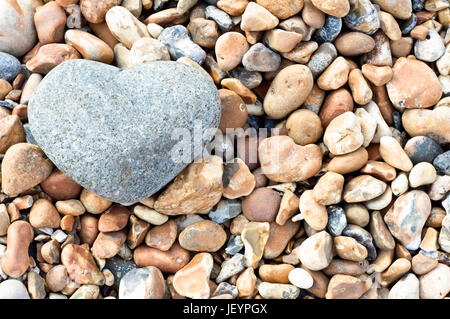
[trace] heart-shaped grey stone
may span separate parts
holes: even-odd
[[[220,120],[221,104],[217,89],[212,81],[194,67],[171,61],[162,61],[143,64],[130,69],[122,70],[113,66],[87,60],[70,60],[61,64],[47,74],[35,91],[29,102],[28,113],[31,131],[37,143],[58,168],[82,186],[105,198],[118,203],[135,203],[155,193],[172,180],[189,163],[173,161],[171,151],[180,140],[172,137],[172,131],[177,128],[186,128],[193,137],[194,126],[201,124],[203,128],[217,128]],[[209,140],[214,136],[210,133],[203,136],[204,140]]]

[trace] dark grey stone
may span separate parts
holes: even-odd
[[[339,34],[341,32],[342,26],[342,19],[334,16],[327,15],[324,26],[321,28],[316,30],[313,35],[312,40],[317,42],[321,44],[325,42],[333,42]]]
[[[377,252],[373,242],[373,240],[372,236],[368,231],[361,227],[356,225],[349,225],[343,230],[342,235],[345,236],[354,238],[357,242],[366,247],[367,251],[368,251],[368,255],[367,259],[370,261],[375,260],[377,256]]]
[[[215,21],[220,29],[223,31],[230,31],[233,27],[234,25],[232,19],[227,13],[213,5],[210,5],[206,7],[205,12],[206,19],[211,19]]]
[[[123,260],[122,258],[116,256],[108,259],[106,259],[105,268],[109,269],[114,276],[114,283],[113,287],[118,290],[121,279],[130,271],[134,269],[138,268],[136,264],[132,260],[130,261]]]
[[[242,63],[245,68],[250,71],[267,72],[278,71],[281,61],[280,55],[271,50],[261,43],[257,43],[250,48],[246,53],[243,58]]]
[[[230,75],[235,78],[239,79],[244,85],[250,89],[253,89],[259,86],[263,80],[263,78],[262,74],[256,71],[250,71],[242,67],[236,67],[236,68],[230,71]]]
[[[241,200],[234,200],[224,199],[219,202],[216,206],[208,215],[211,220],[219,224],[220,224],[239,215],[242,211],[241,204]]]
[[[9,82],[12,82],[21,71],[21,64],[19,60],[14,56],[7,53],[1,52],[0,53],[0,79],[3,79]]]
[[[32,144],[38,145],[32,134],[30,129],[30,125],[31,124],[27,123],[23,125],[24,130],[26,138],[27,143]]]
[[[438,173],[444,174],[446,175],[450,175],[450,150],[439,155],[434,159],[433,164]]]
[[[374,5],[368,0],[351,0],[350,3],[350,10],[348,14],[344,17],[344,21],[347,27],[354,31],[358,31],[363,32],[370,35],[376,32],[380,27],[380,22],[379,18],[378,13]]]
[[[317,78],[333,61],[337,56],[337,51],[334,45],[329,42],[325,42],[320,45],[317,51],[315,51],[307,65],[312,73],[314,78]]]
[[[343,233],[342,232],[347,225],[347,221],[344,209],[338,206],[332,205],[326,207],[328,214],[328,222],[327,227],[330,233],[334,236],[339,236]]]
[[[217,287],[214,293],[213,292],[213,296],[217,296],[227,294],[229,294],[233,296],[233,298],[237,298],[239,292],[236,286],[234,285],[232,285],[226,282],[221,282]]]
[[[161,33],[158,38],[168,49],[172,59],[176,60],[182,57],[187,57],[194,61],[200,65],[205,61],[206,56],[206,52],[197,44],[193,42],[189,35],[187,28],[181,25],[177,25],[171,27],[165,28]]]
[[[173,129],[184,128],[193,136],[194,126],[201,126],[203,130],[217,127],[220,119],[221,107],[219,95],[214,83],[194,67],[171,61],[161,61],[143,64],[123,71],[113,66],[87,60],[72,60],[64,62],[47,74],[34,93],[29,103],[28,114],[32,133],[38,144],[56,166],[82,186],[112,201],[125,204],[137,202],[155,193],[172,180],[187,165],[186,161],[194,155],[187,153],[185,161],[171,159],[176,148],[183,149],[179,144],[182,137],[172,137]],[[212,139],[211,132],[204,132],[204,142]]]
[[[407,154],[413,163],[414,164],[418,163],[423,162],[433,163],[434,159],[443,152],[442,147],[432,139],[428,137],[424,136],[417,136],[408,140],[404,148]]]
[[[402,30],[402,35],[406,35],[409,34],[412,29],[416,26],[418,19],[416,15],[414,14],[413,14],[406,20],[402,20],[404,21],[400,24],[401,32]]]
[[[412,7],[414,11],[419,12],[417,11],[422,11],[424,8],[425,0],[412,0]]]

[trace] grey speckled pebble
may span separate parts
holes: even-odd
[[[321,44],[317,50],[312,56],[307,66],[309,67],[314,77],[317,78],[333,61],[337,56],[337,51],[334,45],[330,42],[326,42]]]
[[[342,232],[347,225],[347,221],[346,216],[344,211],[341,207],[333,205],[331,205],[327,207],[328,217],[328,222],[327,227],[330,233],[334,236],[339,236],[343,233]]]
[[[433,164],[437,171],[439,173],[447,175],[450,175],[450,150],[438,156],[434,159]]]
[[[211,5],[207,7],[206,8],[205,13],[206,19],[210,19],[214,20],[222,31],[230,31],[233,27],[234,25],[232,20],[230,16],[225,12],[216,7],[216,6]]]
[[[19,60],[15,57],[12,55],[2,52],[0,52],[0,79],[3,79],[9,82],[12,82],[15,78],[21,71],[21,64]]]
[[[262,83],[263,79],[263,77],[261,73],[254,71],[249,71],[242,67],[236,67],[236,68],[230,71],[230,75],[235,78],[239,79],[247,88],[252,89],[256,88],[257,87]]]
[[[161,61],[143,64],[126,70],[121,70],[112,66],[87,60],[71,60],[63,63],[54,69],[43,79],[30,100],[28,111],[32,134],[39,145],[56,166],[82,186],[105,198],[118,203],[135,203],[152,195],[172,180],[188,163],[180,163],[172,161],[171,150],[179,143],[179,138],[171,136],[175,128],[187,128],[193,137],[194,126],[201,124],[204,129],[218,127],[221,111],[221,105],[218,91],[214,84],[195,68],[184,64],[170,61]],[[210,140],[213,136],[204,136],[204,140]]]
[[[261,43],[257,43],[250,48],[246,53],[243,58],[242,63],[246,69],[250,71],[268,72],[278,71],[281,61],[280,55],[271,50]]]
[[[215,222],[220,224],[226,221],[239,215],[242,211],[241,204],[241,200],[229,200],[225,199],[220,201],[212,211],[208,215],[211,220]]]
[[[342,19],[337,17],[327,15],[324,26],[321,28],[316,30],[313,35],[312,40],[317,42],[321,44],[325,42],[333,42],[339,34],[342,28]]]
[[[172,59],[177,60],[182,57],[187,57],[201,65],[205,61],[206,53],[200,46],[193,42],[189,35],[187,28],[181,25],[169,27],[163,30],[158,38],[168,49]]]
[[[234,275],[239,273],[243,270],[245,269],[244,255],[237,253],[231,258],[227,260],[226,260],[222,263],[220,272],[216,279],[216,283],[219,283],[224,281],[228,279]]]

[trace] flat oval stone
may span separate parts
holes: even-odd
[[[179,238],[179,242],[182,247],[190,251],[203,252],[215,252],[221,248],[225,244],[226,238],[226,234],[222,227],[218,224],[212,221],[208,220],[205,220],[192,224],[187,227],[180,233]]]
[[[21,69],[21,64],[19,60],[15,57],[14,56],[7,53],[1,52],[0,53],[0,78],[9,82],[12,82],[19,73],[20,73]]]
[[[193,131],[194,123],[201,122],[203,128],[218,127],[221,110],[219,94],[213,83],[194,68],[180,63],[165,61],[152,62],[122,71],[117,68],[92,61],[74,60],[62,64],[50,72],[41,83],[30,100],[28,114],[33,135],[46,154],[59,169],[82,186],[105,198],[118,203],[133,203],[149,197],[173,179],[188,163],[175,163],[168,152],[176,145],[177,141],[171,139],[171,133],[176,128],[186,128]],[[118,172],[125,172],[129,173],[124,176]],[[65,107],[60,108],[62,99]]]

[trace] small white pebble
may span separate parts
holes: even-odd
[[[39,228],[38,230],[43,233],[48,235],[52,235],[54,232],[55,231],[51,228],[47,228],[49,227],[45,228]]]
[[[62,243],[67,239],[68,235],[64,232],[62,230],[58,229],[51,235],[51,238],[56,240],[60,243]]]
[[[291,283],[292,284],[300,288],[304,289],[308,289],[312,287],[314,282],[314,281],[311,275],[305,270],[301,268],[295,268],[289,273],[288,278]]]
[[[148,31],[153,38],[158,38],[161,33],[164,29],[164,28],[159,25],[154,23],[151,23],[147,25],[147,27]]]

